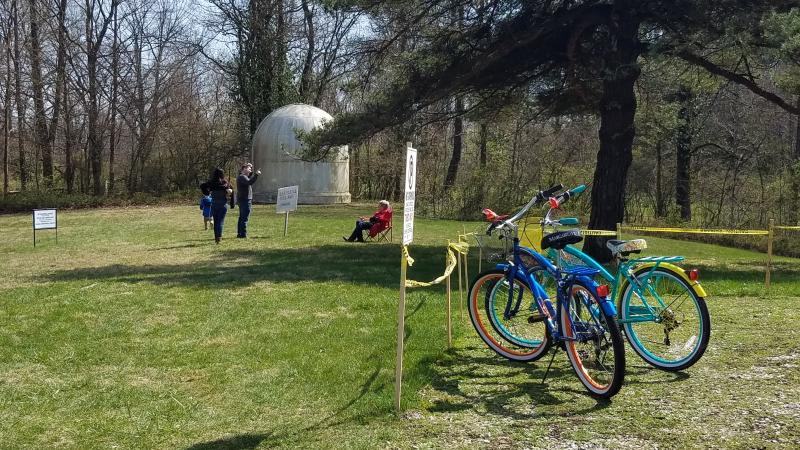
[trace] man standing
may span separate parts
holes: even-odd
[[[252,186],[261,173],[260,169],[253,174],[253,169],[252,164],[247,163],[242,166],[241,171],[237,179],[238,198],[239,208],[238,231],[237,238],[247,238],[247,223],[251,212],[253,195]]]

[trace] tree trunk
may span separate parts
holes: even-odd
[[[681,219],[685,221],[691,221],[691,200],[690,196],[691,180],[691,155],[692,149],[691,140],[691,100],[693,95],[690,89],[685,86],[681,86],[676,96],[680,104],[680,108],[678,114],[679,125],[677,129],[676,142],[676,187],[675,192],[677,204],[680,208]]]
[[[110,105],[109,136],[109,191],[114,193],[115,187],[115,163],[117,116],[118,88],[119,80],[119,61],[118,32],[119,30],[117,18],[117,11],[113,11],[113,33],[112,56],[111,103]]]
[[[48,142],[47,120],[44,102],[44,92],[41,65],[41,46],[39,38],[39,14],[37,0],[29,0],[30,40],[29,46],[30,60],[30,74],[33,93],[34,113],[34,134],[37,151],[41,156],[43,177],[46,186],[50,186],[52,182],[53,170],[52,150]]]
[[[20,189],[24,191],[26,189],[27,181],[26,161],[24,139],[24,130],[25,104],[22,100],[22,90],[21,85],[22,81],[21,66],[21,54],[19,40],[19,16],[17,0],[11,0],[12,18],[12,27],[14,31],[14,60],[15,82],[15,100],[17,112],[17,130],[19,162]]]
[[[599,132],[600,149],[598,153],[591,200],[592,207],[589,224],[589,229],[615,230],[616,224],[624,220],[627,173],[632,161],[632,145],[635,133],[634,121],[637,104],[634,88],[640,72],[637,62],[640,50],[638,35],[639,24],[622,6],[616,12],[616,20],[610,25],[614,41],[605,56],[607,72],[603,81],[603,93],[600,105],[600,118],[601,124]],[[606,238],[587,238],[584,247],[584,251],[601,262],[609,261],[611,256],[605,245]]]
[[[464,106],[463,96],[455,98],[455,111],[456,117],[454,121],[453,140],[453,151],[447,171],[444,183],[445,190],[452,188],[455,183],[462,155],[463,145],[463,136],[464,124],[463,120]]]
[[[658,141],[656,144],[656,191],[655,193],[656,205],[655,217],[662,218],[666,216],[666,204],[663,192],[663,167],[662,142]]]
[[[10,29],[6,36],[6,46],[5,53],[6,67],[5,90],[3,100],[3,122],[4,126],[3,143],[3,195],[7,194],[9,189],[9,173],[8,154],[10,134],[11,118],[11,63],[10,34]]]
[[[64,138],[65,166],[64,175],[67,194],[72,194],[74,190],[74,177],[75,173],[73,157],[73,147],[74,145],[73,128],[70,106],[68,102],[68,95],[65,88],[64,95]]]
[[[798,209],[800,209],[800,115],[795,116],[795,132],[794,136],[792,165],[790,167],[791,193],[791,199],[788,211],[788,221],[793,224],[798,224]],[[799,109],[800,107],[800,93],[795,101]]]
[[[487,165],[487,154],[488,132],[488,124],[484,122],[480,124],[479,137],[479,163],[481,169],[485,169]]]
[[[315,49],[315,31],[313,18],[313,14],[310,8],[309,0],[302,0],[302,7],[304,15],[307,43],[308,46],[300,80],[299,93],[301,100],[308,104],[311,100],[311,80],[313,72],[313,60]]]

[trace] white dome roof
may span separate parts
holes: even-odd
[[[333,117],[322,109],[310,105],[300,104],[292,104],[277,109],[264,118],[258,127],[253,139],[253,149],[254,155],[260,153],[265,157],[271,160],[285,160],[299,154],[302,149],[302,144],[297,138],[295,130],[311,131],[327,122],[332,121]]]
[[[310,203],[328,203],[349,202],[349,162],[347,146],[343,147],[327,161],[312,163],[299,160],[303,144],[297,139],[296,130],[310,131],[333,120],[332,116],[320,108],[303,104],[291,104],[275,110],[262,120],[254,134],[252,150],[255,165],[264,171],[254,187],[255,195],[258,200],[271,202],[279,187],[298,185],[300,201]]]

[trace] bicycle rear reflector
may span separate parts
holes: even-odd
[[[699,270],[697,269],[693,269],[686,271],[686,272],[690,280],[694,282],[698,280],[699,278]]]
[[[599,285],[597,288],[597,292],[598,296],[603,297],[607,297],[609,294],[609,289],[608,285]]]

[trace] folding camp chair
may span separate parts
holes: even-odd
[[[380,231],[374,236],[369,233],[365,241],[372,242],[393,242],[393,234],[392,229],[393,219],[391,216],[387,227]]]

